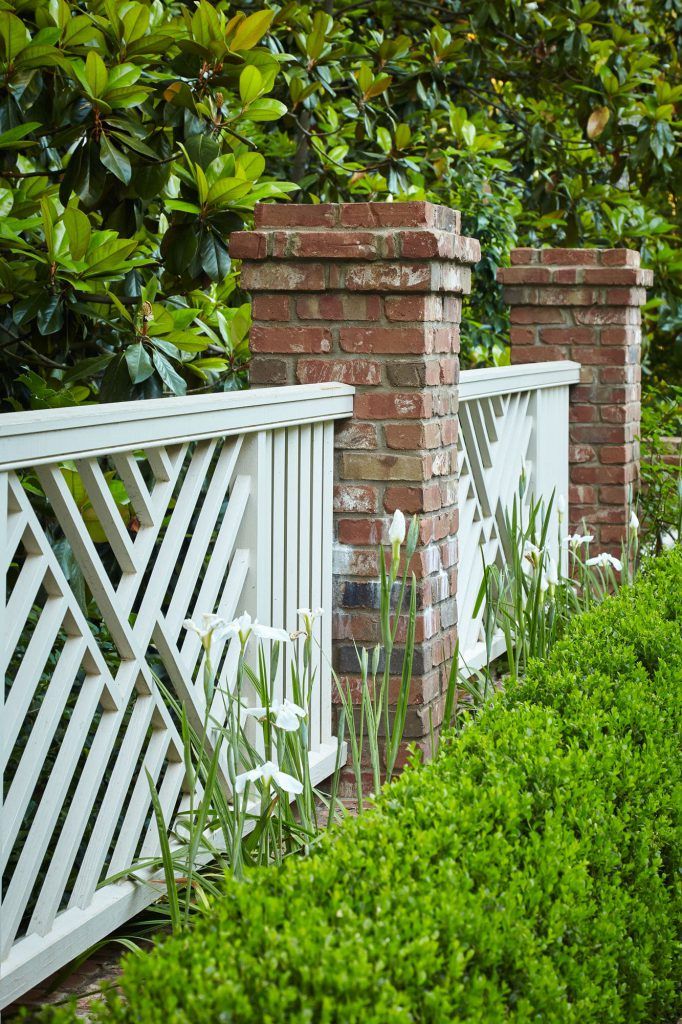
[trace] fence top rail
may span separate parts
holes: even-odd
[[[463,402],[496,395],[518,393],[518,392],[578,383],[580,378],[580,364],[572,361],[557,360],[552,361],[468,370],[461,371],[459,388],[459,401]]]
[[[256,389],[248,391],[125,402],[49,410],[0,414],[0,471],[55,462],[202,439],[339,419],[352,416],[354,388],[346,384],[326,383]]]

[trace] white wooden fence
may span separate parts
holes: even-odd
[[[212,610],[229,619],[246,609],[262,622],[294,630],[297,607],[321,605],[327,613],[317,624],[321,652],[311,724],[311,764],[314,781],[333,772],[337,744],[332,736],[330,691],[333,420],[352,414],[352,388],[336,383],[7,415],[0,420],[0,551],[3,557],[2,654],[5,685],[0,748],[4,785],[1,827],[0,1008],[141,910],[154,896],[149,887],[128,882],[100,887],[102,880],[158,849],[145,770],[155,779],[167,818],[182,799],[184,777],[179,736],[153,678],[152,668],[167,679],[198,726],[203,715],[200,642],[182,627],[183,620]],[[216,661],[224,681],[234,672],[236,648],[228,644]]]
[[[579,364],[567,361],[541,363],[463,371],[460,377],[458,459],[459,476],[458,587],[458,630],[462,663],[472,669],[481,667],[486,656],[483,628],[483,609],[473,613],[483,576],[483,562],[503,566],[507,556],[507,538],[505,528],[505,511],[510,510],[524,464],[526,473],[525,506],[531,498],[548,500],[551,495],[568,497],[569,386],[579,381]],[[493,656],[501,652],[504,641],[500,635],[493,642]],[[558,532],[554,527],[549,531],[553,544]],[[556,500],[551,514],[556,525]]]

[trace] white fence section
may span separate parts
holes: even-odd
[[[541,363],[463,371],[460,377],[458,459],[459,476],[458,587],[458,626],[461,661],[471,669],[481,667],[486,655],[483,628],[483,610],[473,613],[483,577],[483,563],[504,565],[508,548],[504,512],[510,510],[524,463],[527,479],[524,501],[562,495],[568,499],[568,442],[569,386],[579,381],[579,364],[567,361]],[[503,640],[496,638],[493,655],[501,652]],[[556,529],[551,529],[550,535],[556,538]]]
[[[229,619],[245,609],[261,621],[294,630],[298,606],[323,606],[327,614],[318,625],[321,652],[311,721],[311,764],[315,781],[333,772],[337,744],[331,734],[331,595],[333,420],[352,414],[352,387],[323,384],[7,415],[0,420],[0,543],[5,581],[1,638],[5,683],[0,748],[4,784],[1,826],[0,1007],[6,1004],[143,908],[154,896],[149,887],[128,882],[101,886],[102,880],[158,849],[145,770],[155,779],[167,820],[182,801],[184,777],[179,736],[154,680],[154,671],[182,698],[196,726],[202,720],[201,644],[182,624],[185,618],[213,611]],[[215,660],[227,685],[236,666],[236,648],[230,643]]]

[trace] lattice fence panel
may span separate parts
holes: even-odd
[[[203,647],[182,621],[213,611],[229,620],[245,610],[264,621],[295,630],[299,606],[324,605],[330,619],[333,424],[325,421],[180,443],[134,448],[0,472],[0,546],[6,583],[1,649],[5,684],[0,755],[3,783],[1,845],[2,905],[0,911],[0,1005],[4,1005],[130,917],[156,896],[151,886],[105,880],[159,849],[146,772],[155,780],[167,821],[182,804],[185,786],[180,737],[157,684],[157,677],[183,701],[192,724],[200,731],[204,718]],[[314,779],[328,774],[336,751],[331,735],[330,631],[321,625],[317,691],[311,717],[311,763]],[[230,640],[214,650],[214,663],[224,685],[231,686],[236,672],[238,646]],[[279,691],[286,693],[286,681],[280,669]],[[223,705],[216,699],[212,714],[221,715]]]
[[[459,414],[460,425],[458,441],[459,503],[458,630],[463,664],[473,669],[484,663],[486,656],[483,606],[474,611],[483,578],[484,564],[503,567],[508,557],[509,541],[505,524],[505,512],[510,513],[514,499],[521,503],[520,514],[526,523],[530,500],[541,500],[549,507],[552,496],[568,495],[568,386],[562,385],[504,391],[498,386],[488,394],[461,400]],[[559,556],[556,546],[556,504],[551,504],[552,526],[549,535],[554,557]],[[493,642],[493,658],[503,650],[503,638],[498,633]],[[525,487],[522,499],[517,496],[522,469],[525,473]],[[555,364],[544,364],[550,371]]]

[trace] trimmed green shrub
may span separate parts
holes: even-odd
[[[376,812],[348,822],[309,859],[289,859],[281,870],[255,871],[250,882],[226,883],[225,895],[190,933],[166,940],[148,955],[127,957],[120,992],[93,1009],[93,1019],[121,1024],[310,1023],[406,1024],[413,1022],[624,1024],[676,1021],[682,1010],[679,946],[682,764],[678,745],[682,704],[682,549],[652,562],[636,584],[575,621],[546,662],[531,664],[526,679],[446,743],[436,763],[411,768],[383,792]],[[70,1011],[60,1010],[49,1019],[71,1021]]]

